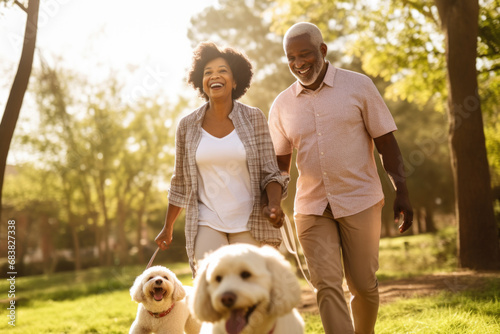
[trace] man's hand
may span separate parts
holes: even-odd
[[[411,204],[409,200],[408,195],[396,193],[396,198],[394,202],[394,217],[395,223],[399,225],[399,233],[403,233],[409,229],[412,225],[413,221],[413,210]],[[401,216],[403,216],[403,222],[401,222]]]

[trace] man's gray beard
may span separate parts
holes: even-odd
[[[292,72],[292,73],[297,80],[304,86],[309,86],[313,84],[318,78],[321,72],[324,60],[320,56],[321,61],[317,62],[313,67],[312,69],[313,71],[313,75],[311,79],[306,82],[303,82],[296,74]]]

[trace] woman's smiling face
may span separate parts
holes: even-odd
[[[232,92],[236,85],[230,66],[224,58],[219,57],[208,62],[204,68],[203,77],[203,90],[210,100],[217,99],[232,99]]]

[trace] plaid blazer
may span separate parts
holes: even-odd
[[[268,183],[277,181],[283,188],[283,194],[286,194],[289,176],[281,174],[277,164],[276,156],[270,135],[266,118],[262,111],[257,108],[248,106],[237,101],[233,101],[233,109],[228,116],[232,121],[236,131],[245,148],[250,176],[251,186],[254,199],[253,208],[249,218],[250,231],[254,238],[262,243],[277,246],[281,243],[280,231],[272,226],[262,214],[261,209],[261,195]],[[207,103],[180,120],[176,133],[176,144],[175,167],[168,195],[169,203],[186,209],[185,233],[186,237],[186,249],[192,271],[195,275],[194,256],[194,242],[198,227],[198,184],[197,169],[195,157],[197,148],[201,138],[201,125],[209,103]]]

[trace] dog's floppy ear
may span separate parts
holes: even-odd
[[[172,300],[175,301],[179,301],[183,299],[186,296],[186,292],[182,284],[178,278],[174,275],[172,275],[173,279],[174,289],[172,295]]]
[[[271,299],[269,309],[269,313],[275,315],[282,315],[289,312],[300,303],[300,297],[301,295],[300,286],[297,278],[291,269],[289,262],[275,249],[269,246],[263,246],[261,249],[266,259],[266,265],[272,276]]]
[[[204,321],[211,322],[215,322],[221,319],[221,315],[213,308],[210,295],[208,290],[207,273],[208,265],[210,261],[206,258],[200,265],[197,271],[197,275],[194,281],[194,291],[193,296],[190,296],[189,301],[189,307],[191,311],[199,320]]]
[[[136,278],[133,285],[130,289],[130,294],[133,301],[140,303],[144,301],[145,300],[145,296],[142,289],[143,285],[142,279],[143,281],[144,274],[139,275],[141,276],[136,277]]]

